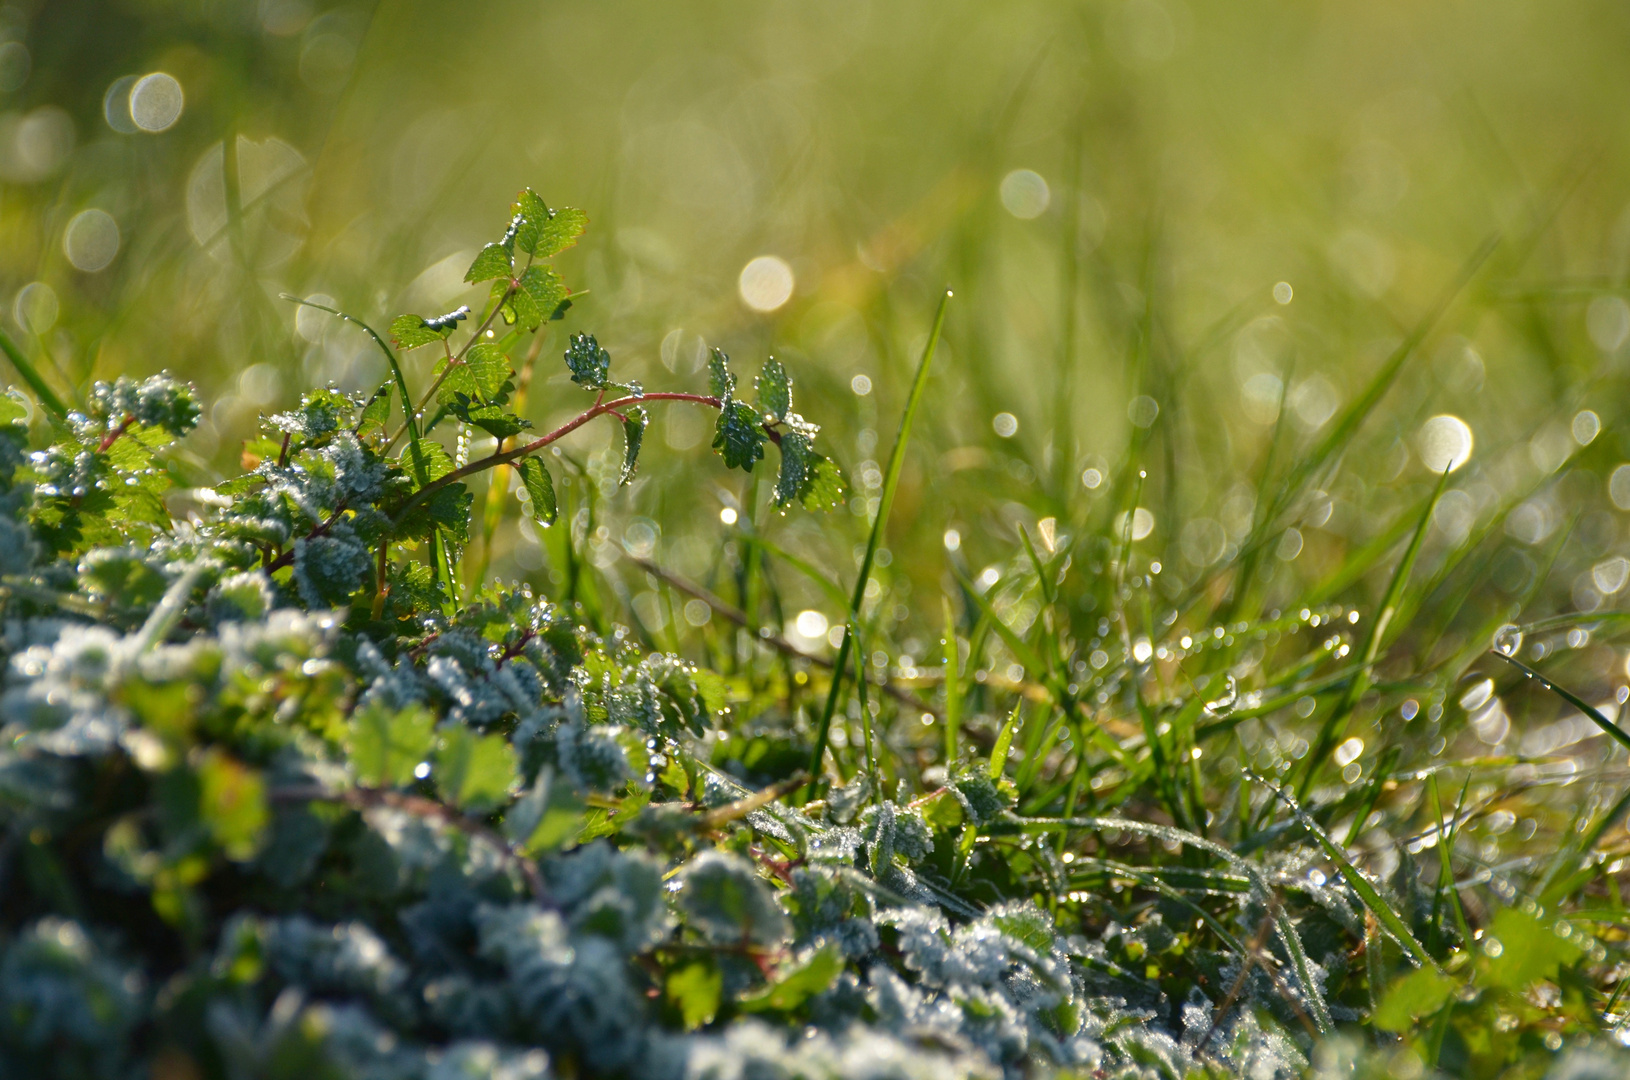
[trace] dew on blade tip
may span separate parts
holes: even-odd
[[[1492,647],[1495,651],[1505,656],[1512,657],[1516,656],[1522,645],[1524,636],[1522,630],[1514,624],[1506,624],[1498,629],[1493,636]]]

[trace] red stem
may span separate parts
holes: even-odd
[[[632,395],[608,402],[600,400],[591,408],[560,427],[532,441],[510,449],[497,451],[487,457],[468,464],[426,485],[413,495],[397,514],[398,519],[438,490],[465,477],[527,456],[549,445],[599,416],[646,401],[684,401],[719,409],[723,405],[718,397],[677,392],[658,392],[641,395]],[[766,433],[779,443],[779,433],[765,425]]]

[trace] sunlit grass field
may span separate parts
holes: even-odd
[[[39,0],[0,6],[0,326],[65,399],[99,379],[168,370],[198,385],[209,411],[175,458],[187,486],[235,476],[258,419],[319,385],[371,392],[389,373],[365,334],[285,295],[341,308],[375,325],[485,300],[461,275],[522,186],[590,215],[585,240],[557,260],[575,304],[540,340],[528,417],[547,431],[585,407],[558,358],[570,333],[591,332],[647,390],[694,389],[715,346],[750,370],[774,354],[851,483],[845,507],[824,515],[775,510],[772,474],[725,472],[710,459],[711,418],[657,404],[639,478],[619,489],[620,435],[591,426],[563,443],[563,524],[537,529],[500,486],[476,501],[485,522],[462,584],[524,579],[586,618],[731,675],[743,727],[718,739],[713,760],[757,788],[805,768],[886,471],[938,304],[952,294],[861,609],[863,671],[882,692],[837,714],[829,736],[838,773],[932,792],[955,757],[989,753],[1012,714],[1018,812],[1035,816],[1120,815],[1201,834],[1269,864],[1289,893],[1344,879],[1362,901],[1361,949],[1335,1004],[1349,1032],[1313,1056],[1333,1076],[1366,1051],[1394,1074],[1541,1075],[1564,1043],[1621,1030],[1626,753],[1609,731],[1627,704],[1630,316],[1630,159],[1625,138],[1630,12],[1612,3],[1488,5],[911,2],[328,4],[322,0]],[[1137,923],[1172,886],[1125,868],[1181,861],[1160,843],[1098,833],[1059,847],[1059,878],[1043,903],[1083,934]],[[1577,967],[1507,1000],[1484,931],[1509,907],[1580,943]],[[1382,1034],[1371,1021],[1390,985],[1426,956],[1472,990]],[[448,447],[478,457],[490,443],[445,426]],[[408,375],[425,386],[430,362],[412,353]]]

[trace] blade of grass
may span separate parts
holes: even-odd
[[[1265,786],[1282,800],[1301,826],[1312,836],[1336,865],[1348,885],[1394,939],[1420,966],[1436,968],[1435,962],[1398,915],[1340,848],[1287,791],[1272,781],[1252,773],[1252,779]]]
[[[944,738],[944,765],[948,771],[952,762],[956,761],[960,734],[961,703],[962,693],[959,666],[960,660],[955,618],[949,598],[944,596],[942,603],[945,631],[943,647],[945,677]]]
[[[842,692],[843,682],[853,638],[860,621],[860,615],[871,570],[904,465],[904,454],[913,421],[922,401],[933,359],[943,329],[946,312],[952,293],[948,290],[941,298],[925,348],[917,370],[894,447],[891,454],[877,513],[870,532],[848,612],[848,623],[834,661],[833,678],[817,731],[809,767],[808,798],[814,798],[820,782],[832,717]]]
[[[65,419],[67,410],[61,401],[51,389],[35,366],[4,331],[0,329],[0,351],[4,353],[22,379],[30,388],[42,406],[58,420]]]
[[[1325,720],[1308,756],[1308,762],[1298,789],[1298,797],[1305,798],[1327,754],[1346,730],[1346,721],[1372,683],[1373,667],[1381,650],[1426,535],[1434,510],[1446,487],[1450,471],[1446,469],[1439,479],[1433,495],[1427,502],[1406,552],[1396,568],[1370,627],[1360,657],[1360,667],[1342,698]]]
[[[1602,730],[1622,746],[1630,750],[1630,734],[1610,720],[1597,709],[1572,692],[1557,684],[1512,656],[1497,650],[1490,650],[1491,653],[1514,667],[1525,676],[1547,690],[1557,695],[1579,710]]]
[[[1312,976],[1310,962],[1294,925],[1275,898],[1275,892],[1261,868],[1222,845],[1178,828],[1119,817],[1018,818],[1024,832],[1035,834],[1074,829],[1098,831],[1115,830],[1185,845],[1219,858],[1250,881],[1260,900],[1270,908],[1277,934],[1290,959],[1315,1024],[1320,1032],[1330,1032],[1334,1026],[1328,1005]]]

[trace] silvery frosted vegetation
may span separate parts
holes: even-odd
[[[170,454],[201,416],[192,388],[168,376],[97,383],[68,407],[38,375],[0,402],[0,649],[0,1077],[800,1078],[1329,1076],[1604,1075],[1613,1070],[1622,908],[1600,850],[1626,808],[1594,787],[1553,830],[1552,852],[1502,857],[1504,789],[1436,756],[1508,694],[1562,695],[1581,736],[1630,741],[1601,708],[1530,673],[1523,660],[1585,649],[1611,616],[1506,625],[1509,605],[1469,606],[1477,625],[1449,636],[1456,570],[1482,536],[1418,557],[1447,480],[1434,477],[1385,542],[1351,556],[1348,579],[1271,610],[1251,575],[1289,521],[1316,514],[1349,440],[1399,369],[1394,363],[1266,493],[1249,540],[1232,554],[1233,592],[1163,590],[1159,561],[1133,544],[1141,478],[1129,454],[1116,517],[1020,528],[1013,559],[947,600],[937,682],[902,689],[867,653],[880,606],[867,584],[899,473],[896,455],[880,488],[837,656],[823,666],[779,638],[750,664],[706,663],[659,648],[648,633],[465,570],[506,513],[564,531],[567,556],[583,542],[563,493],[610,500],[637,468],[653,399],[710,411],[723,467],[767,471],[765,503],[795,515],[846,505],[847,484],[796,406],[790,369],[768,359],[750,386],[715,349],[703,393],[618,383],[612,356],[589,334],[554,332],[572,298],[548,259],[575,242],[587,219],[525,192],[467,277],[493,286],[484,310],[402,316],[374,338],[392,375],[370,395],[319,388],[263,420],[240,477],[208,488],[176,488]],[[523,419],[541,333],[584,398],[581,416],[549,433]],[[619,460],[594,469],[555,444],[596,419],[622,429]],[[1574,767],[1535,746],[1502,783],[1543,791]],[[428,387],[410,388],[398,355],[422,347],[441,353]],[[1352,582],[1379,568],[1380,603],[1348,604]],[[1403,735],[1361,761],[1365,739],[1402,725]],[[1294,714],[1299,725],[1264,737],[1263,719]],[[1482,846],[1450,861],[1466,828]],[[930,376],[937,322],[917,374]]]

